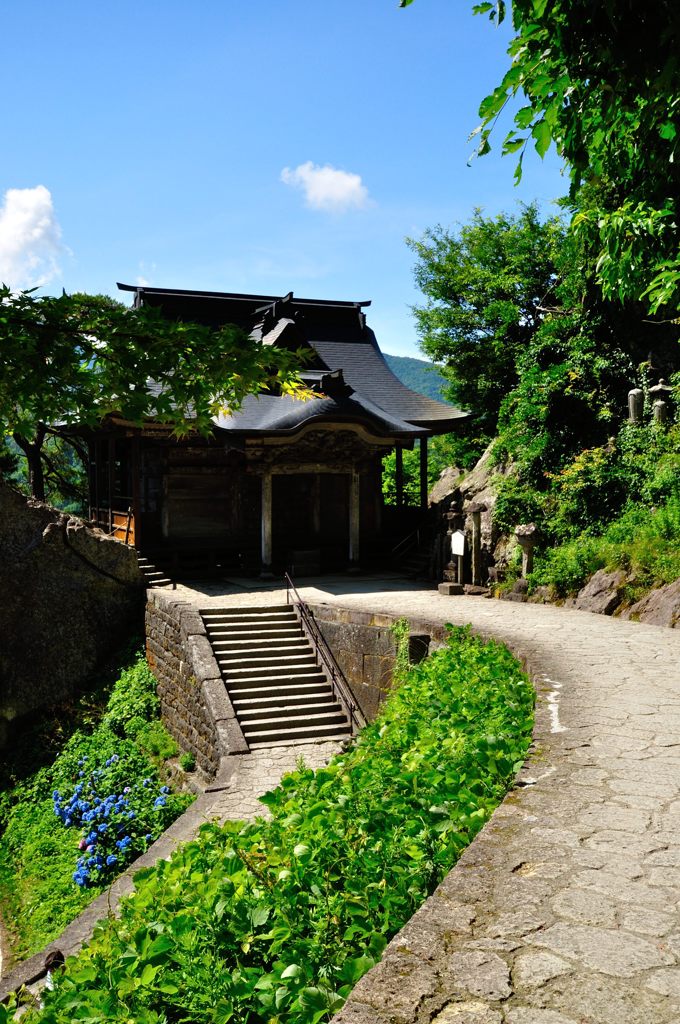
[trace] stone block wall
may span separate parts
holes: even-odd
[[[382,701],[391,688],[396,652],[395,640],[390,628],[395,622],[394,616],[363,612],[356,609],[345,609],[324,604],[308,605],[320,630],[336,659],[366,720],[371,721],[375,716]],[[428,654],[431,636],[431,627],[425,627],[422,632],[412,629],[409,638],[409,657],[412,662],[419,661]]]
[[[157,678],[163,721],[183,750],[193,753],[200,768],[211,778],[219,775],[224,757],[249,751],[238,724],[200,615],[196,608],[162,590],[150,590],[147,595],[146,618],[146,650],[149,667]]]
[[[144,601],[144,588],[134,549],[77,519],[23,495],[0,480],[0,747],[11,740],[13,723],[70,696],[87,681],[131,631],[141,629]]]

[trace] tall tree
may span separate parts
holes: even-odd
[[[516,176],[521,176],[522,159],[530,143],[542,157],[552,142],[567,162],[571,180],[571,199],[575,209],[574,228],[598,246],[597,275],[606,297],[621,299],[645,300],[653,313],[676,318],[680,307],[680,58],[680,4],[672,0],[512,0],[512,20],[515,33],[508,50],[510,66],[497,88],[480,103],[479,155],[489,152],[491,134],[504,108],[518,95],[527,101],[514,114],[514,125],[503,141],[503,152],[519,154]],[[506,17],[506,0],[478,3],[473,9],[499,25]],[[414,0],[401,0],[401,7],[409,6]]]
[[[51,432],[67,433],[74,424],[95,425],[114,411],[139,424],[148,417],[171,424],[178,435],[193,430],[205,433],[211,429],[212,417],[220,410],[237,408],[248,394],[270,387],[294,393],[302,390],[296,371],[298,354],[261,344],[229,324],[217,330],[195,324],[169,321],[153,308],[130,309],[102,296],[37,297],[30,293],[13,293],[5,286],[0,287],[0,433],[11,436],[27,456],[31,493],[44,499],[43,444]]]
[[[558,303],[555,294],[565,230],[558,217],[542,222],[535,205],[523,206],[516,216],[485,217],[478,208],[470,221],[453,233],[440,226],[426,231],[422,239],[407,242],[416,255],[415,279],[427,302],[413,308],[423,350],[431,359],[442,363],[452,401],[472,411],[471,428],[483,438],[494,434],[501,402],[518,381],[518,361],[548,313]]]

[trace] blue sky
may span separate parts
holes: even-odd
[[[44,290],[104,292],[129,300],[116,290],[116,281],[189,288],[374,301],[368,317],[385,352],[419,355],[409,306],[418,300],[405,236],[419,237],[428,226],[466,221],[476,205],[491,214],[537,198],[548,215],[552,200],[567,190],[556,156],[528,159],[521,187],[513,187],[513,160],[494,153],[467,166],[479,102],[502,77],[508,36],[458,0],[419,0],[403,11],[391,0],[203,0],[194,3],[120,0],[114,5],[72,0],[27,0],[4,7],[0,44],[0,83],[4,99],[0,148],[0,277],[16,288],[43,282]]]

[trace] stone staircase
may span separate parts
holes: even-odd
[[[206,630],[244,737],[251,749],[285,744],[344,739],[351,733],[351,726],[345,711],[334,695],[332,687],[290,605],[201,610]]]
[[[138,554],[138,564],[147,588],[155,588],[172,586],[173,582],[170,577],[147,558]]]

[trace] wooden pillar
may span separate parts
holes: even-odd
[[[481,577],[482,573],[481,560],[481,513],[486,511],[486,506],[481,503],[474,502],[469,506],[467,511],[471,518],[471,572],[473,585],[477,586],[481,585]]]
[[[349,515],[349,572],[355,572],[359,570],[360,547],[360,489],[361,477],[355,466],[350,474]]]
[[[311,492],[311,500],[312,506],[311,510],[312,516],[312,526],[314,541],[318,543],[321,537],[321,474],[317,473],[313,476]]]
[[[141,502],[140,498],[141,490],[141,440],[140,436],[137,432],[132,439],[132,464],[131,468],[132,482],[132,502],[133,524],[133,544],[137,550],[140,550],[141,542]]]
[[[108,532],[112,534],[113,528],[113,498],[115,487],[115,436],[110,436],[108,440],[108,464],[107,468],[108,472]]]
[[[94,486],[90,501],[94,501],[94,515],[91,509],[90,515],[99,527],[100,519],[100,449],[101,443],[100,438],[96,437],[93,442],[94,462]]]
[[[263,473],[261,480],[261,568],[260,579],[273,579],[272,566],[272,475],[270,471]]]
[[[401,444],[397,443],[395,449],[395,476],[396,498],[396,504],[397,508],[403,507],[404,499],[403,474],[403,461],[402,448]]]
[[[422,510],[427,509],[428,503],[428,441],[427,437],[421,437],[419,442],[420,454],[420,506]]]

